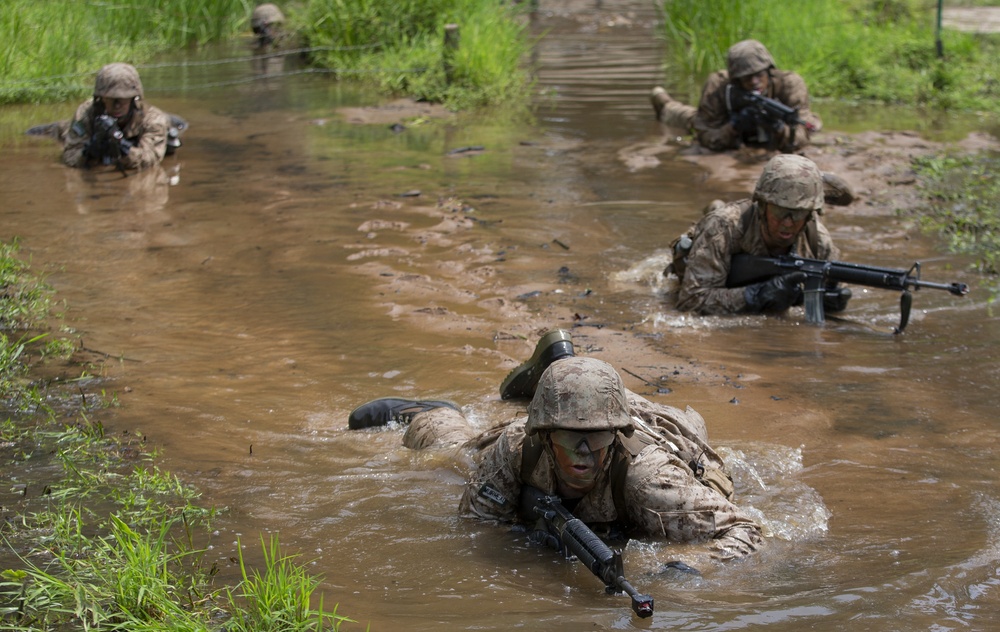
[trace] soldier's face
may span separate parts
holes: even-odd
[[[123,98],[101,97],[102,101],[107,114],[117,119],[126,116],[130,109],[132,102],[132,98]]]
[[[803,230],[813,211],[806,209],[790,209],[767,203],[765,213],[765,221],[763,227],[763,239],[768,248],[773,250],[790,248],[794,243],[801,230]]]
[[[739,82],[742,88],[747,91],[753,91],[763,93],[767,90],[769,78],[768,70],[763,70],[757,73],[739,78]]]
[[[561,481],[570,488],[584,493],[592,489],[607,457],[608,450],[616,435],[615,431],[575,432],[564,430],[555,430],[548,435],[557,467],[557,473]]]

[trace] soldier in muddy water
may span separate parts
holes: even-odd
[[[808,88],[800,75],[791,71],[778,70],[770,53],[763,44],[755,40],[744,40],[731,46],[727,53],[727,69],[715,72],[706,80],[697,109],[674,99],[661,87],[653,88],[651,98],[657,120],[670,128],[692,133],[703,148],[712,151],[722,151],[747,147],[771,149],[794,153],[809,144],[811,134],[822,129],[820,116],[810,110]],[[763,121],[742,97],[748,93],[757,93],[798,111],[800,123],[788,125],[780,120]]]
[[[159,165],[165,156],[173,154],[181,145],[180,135],[189,127],[185,119],[165,113],[144,101],[144,92],[137,68],[127,63],[111,63],[101,68],[97,74],[92,98],[81,104],[72,119],[32,127],[26,133],[36,136],[48,136],[63,144],[62,163],[72,167],[114,166],[122,171],[144,169]]]
[[[839,256],[839,251],[819,217],[825,203],[823,177],[815,164],[806,157],[780,153],[765,164],[751,198],[726,204],[716,200],[706,208],[703,218],[671,244],[673,260],[663,273],[676,276],[679,285],[676,301],[677,309],[703,314],[780,313],[803,302],[802,284],[805,274],[798,272],[775,276],[768,280],[743,287],[726,287],[733,256],[742,253],[763,256],[794,254],[813,259],[832,260]],[[837,312],[845,309],[851,296],[851,290],[833,283],[826,288],[823,301],[826,311]]]
[[[575,356],[571,333],[558,328],[542,335],[531,358],[513,370],[499,387],[502,399],[531,398],[527,418],[504,423],[482,432],[472,426],[460,408],[451,402],[380,398],[359,406],[348,416],[350,429],[377,428],[393,422],[407,425],[402,444],[416,450],[456,446],[473,450],[476,467],[459,502],[461,516],[508,523],[528,520],[519,512],[521,494],[530,487],[560,498],[564,506],[601,536],[613,540],[631,537],[651,537],[677,543],[701,543],[706,546],[690,554],[718,559],[740,558],[763,546],[762,529],[746,512],[732,503],[734,487],[725,462],[708,444],[705,420],[696,411],[654,403],[628,390],[613,366],[597,358]]]

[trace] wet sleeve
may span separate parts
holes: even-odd
[[[625,501],[631,522],[648,535],[678,543],[705,543],[713,557],[719,559],[732,559],[742,557],[759,549],[763,545],[762,528],[742,510],[726,499],[720,493],[698,481],[688,466],[673,454],[658,446],[650,446],[637,456],[630,467],[626,482]]]
[[[138,141],[120,161],[123,166],[128,169],[142,169],[154,166],[160,163],[165,155],[167,134],[169,125],[167,117],[164,113],[155,108],[151,108],[144,114],[142,127]]]
[[[460,514],[464,517],[511,522],[516,521],[521,488],[520,477],[520,456],[523,434],[523,427],[506,429],[496,441],[484,449],[477,457],[477,466],[472,478],[466,486],[460,504]]]
[[[687,265],[678,295],[677,308],[682,311],[690,311],[705,315],[733,314],[743,311],[746,307],[743,288],[726,288],[726,282],[729,274],[735,239],[733,228],[724,218],[709,213],[702,221],[686,260]]]
[[[730,123],[731,116],[725,95],[728,82],[728,75],[724,72],[717,72],[709,77],[703,89],[697,113],[694,120],[695,133],[699,143],[703,146],[714,151],[720,151],[737,148],[740,142],[740,135]]]
[[[782,74],[776,95],[776,99],[789,106],[798,110],[798,116],[804,121],[811,124],[814,128],[813,132],[821,131],[822,127],[822,121],[819,115],[810,110],[810,100],[807,85],[799,74],[792,72],[787,72]],[[805,125],[796,125],[795,130],[795,145],[792,149],[801,148],[809,144],[811,133]]]
[[[63,164],[73,167],[86,167],[86,158],[84,154],[84,147],[90,139],[92,133],[91,122],[91,102],[87,102],[80,105],[77,110],[66,134],[62,156]]]

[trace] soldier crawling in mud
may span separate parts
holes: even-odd
[[[112,165],[122,169],[145,169],[159,164],[167,153],[180,145],[178,130],[171,132],[171,117],[143,101],[143,87],[136,68],[126,63],[112,63],[101,68],[96,77],[93,98],[80,105],[65,134],[62,162],[71,167],[90,167],[100,165]]]
[[[774,276],[768,280],[743,287],[726,287],[733,256],[742,253],[760,256],[795,254],[812,259],[831,260],[838,258],[839,253],[828,231],[818,218],[824,203],[823,175],[810,159],[797,155],[779,154],[766,164],[756,184],[752,198],[726,204],[714,202],[699,222],[672,243],[673,261],[663,273],[677,275],[680,285],[676,308],[701,314],[779,313],[803,302],[802,284],[806,274],[797,272]],[[851,296],[851,289],[832,283],[826,287],[823,299],[824,310],[830,312],[844,311]]]
[[[810,144],[810,133],[822,129],[821,117],[809,110],[809,94],[804,80],[795,72],[778,70],[769,51],[757,40],[745,40],[732,45],[727,52],[727,70],[716,71],[706,80],[698,108],[673,100],[662,87],[653,88],[651,98],[657,120],[670,127],[692,132],[700,145],[712,151],[725,151],[743,146],[767,148],[792,153]],[[749,93],[757,93],[796,110],[803,124],[788,125],[778,119],[762,117],[757,108],[751,106],[744,97]]]
[[[708,542],[709,554],[716,559],[740,558],[762,546],[761,527],[732,502],[733,483],[720,456],[708,445],[705,421],[696,411],[653,403],[626,389],[615,368],[599,359],[575,356],[571,336],[566,330],[552,330],[540,339],[531,358],[511,372],[500,386],[502,399],[532,397],[526,418],[481,433],[472,428],[459,408],[450,402],[381,398],[364,404],[349,414],[350,429],[382,426],[392,421],[409,424],[402,443],[413,450],[459,445],[476,450],[476,469],[460,500],[460,513],[465,517],[516,523],[522,490],[526,485],[560,498],[564,506],[597,533],[660,538],[679,543]]]

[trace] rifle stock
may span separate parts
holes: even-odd
[[[595,575],[604,582],[607,592],[616,594],[625,593],[630,597],[632,610],[641,618],[652,617],[654,600],[651,596],[639,594],[624,577],[623,564],[620,551],[613,551],[589,528],[564,507],[557,496],[549,496],[536,488],[526,485],[522,489],[520,502],[521,516],[532,522],[540,519],[544,522],[546,530],[542,539],[544,543],[562,552],[568,557],[575,556]]]
[[[956,296],[963,296],[969,293],[969,287],[963,283],[937,283],[920,280],[920,263],[916,262],[907,270],[833,261],[810,259],[794,255],[784,255],[776,257],[763,257],[743,253],[732,256],[726,287],[739,287],[766,280],[774,276],[795,272],[804,272],[807,276],[806,289],[821,289],[829,283],[840,282],[901,291],[901,322],[895,333],[902,333],[908,321],[911,301],[910,288],[917,290],[924,288],[944,290]],[[818,320],[810,318],[810,322],[822,322],[822,308],[820,304]]]

